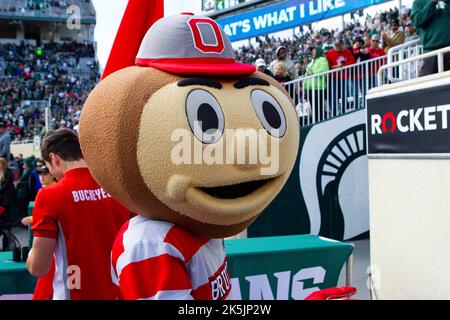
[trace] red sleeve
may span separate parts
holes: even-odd
[[[38,193],[36,198],[34,207],[32,215],[33,219],[32,226],[31,228],[34,233],[34,237],[41,237],[48,238],[57,239],[58,233],[58,223],[57,216],[55,212],[54,205],[47,195],[47,190],[41,189]]]

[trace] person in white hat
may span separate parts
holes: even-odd
[[[255,64],[257,71],[261,72],[272,77],[274,77],[273,76],[272,72],[268,69],[267,70],[267,65],[264,59],[260,58],[255,61]]]

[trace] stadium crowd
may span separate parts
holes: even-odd
[[[61,127],[76,128],[82,106],[89,93],[95,85],[99,76],[98,66],[95,62],[95,53],[93,45],[71,42],[61,44],[49,43],[39,47],[23,43],[19,45],[13,44],[0,44],[0,118],[11,132],[13,140],[32,139],[35,133],[39,134],[45,124],[45,115],[44,108],[46,103],[50,100],[52,117],[51,122],[52,130]],[[84,56],[94,63],[82,69],[80,65],[80,61]],[[37,104],[33,101],[46,102]]]
[[[50,14],[60,16],[66,16],[67,14],[66,9],[71,5],[78,5],[82,9],[81,11],[84,17],[95,17],[95,12],[89,1],[85,0],[74,0],[70,1],[62,0],[15,0],[14,2],[7,0],[0,0],[0,13],[8,14],[13,15],[34,15],[37,13],[45,15],[46,14]]]
[[[30,202],[35,200],[38,191],[42,188],[53,184],[57,181],[50,173],[43,160],[33,156],[25,158],[21,155],[15,157],[11,157],[9,162],[5,157],[0,157],[0,236],[7,234],[11,228],[19,224],[20,220],[25,225],[29,223],[29,218],[26,217]],[[0,251],[7,251],[11,249],[10,237],[4,235],[0,244]]]
[[[258,38],[256,45],[241,46],[235,53],[238,60],[247,63],[256,63],[260,66],[267,65],[270,72],[282,83],[308,74],[308,66],[313,59],[312,53],[313,49],[321,48],[320,52],[326,57],[329,63],[329,68],[340,67],[341,64],[335,65],[333,54],[329,54],[338,45],[338,51],[344,52],[345,61],[343,65],[347,65],[385,55],[391,47],[416,38],[415,29],[410,16],[411,10],[405,7],[379,13],[374,16],[366,15],[364,23],[354,18],[345,27],[343,31],[324,29],[314,31],[311,26],[307,28],[300,27],[300,32],[292,39],[283,39],[266,36]],[[277,76],[276,66],[279,61],[285,63],[280,66]]]
[[[52,109],[51,128],[68,127],[76,130],[83,102],[100,77],[98,67],[94,62],[87,72],[80,69],[80,59],[85,56],[95,62],[95,52],[92,45],[71,42],[59,44],[51,43],[38,47],[27,44],[0,44],[0,119],[11,133],[13,141],[18,140],[30,139],[44,127],[45,122],[43,104],[37,105],[32,101],[50,101]],[[300,28],[300,32],[292,39],[283,39],[267,36],[257,38],[257,44],[240,47],[236,52],[236,57],[239,61],[256,65],[259,70],[272,76],[282,83],[360,62],[385,56],[390,47],[418,38],[410,8],[402,7],[363,17],[354,15],[352,20],[342,31],[330,29],[313,30],[311,25]],[[361,80],[370,77],[369,89],[375,81],[377,70],[385,60],[381,58],[367,75],[361,68],[360,73],[346,78],[352,83],[344,83],[335,77],[329,84],[320,79],[314,85],[306,80],[303,87],[309,97],[316,96],[315,101],[321,102],[324,96],[329,101],[339,102],[343,94],[353,96],[368,89]],[[295,92],[293,97],[296,104],[304,97],[303,93]],[[49,1],[49,5],[64,6],[64,1]],[[344,86],[349,86],[348,92],[342,93]],[[30,6],[35,6],[36,2],[28,2]],[[359,99],[354,99],[355,103],[359,103]],[[331,91],[335,96],[328,96]]]

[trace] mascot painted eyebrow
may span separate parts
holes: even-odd
[[[251,224],[280,191],[291,173],[296,157],[299,140],[299,127],[295,110],[287,93],[274,79],[255,71],[253,66],[237,63],[228,37],[212,19],[182,14],[159,19],[150,29],[145,36],[136,59],[136,66],[126,68],[109,75],[93,90],[84,107],[80,125],[80,138],[85,158],[94,177],[113,197],[138,214],[123,227],[117,238],[112,252],[113,276],[120,292],[120,297],[126,299],[227,299],[231,288],[222,238],[238,234]],[[270,155],[272,170],[268,170],[269,163],[264,155]]]

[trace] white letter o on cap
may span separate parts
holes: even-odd
[[[188,23],[192,32],[195,47],[199,50],[204,53],[215,53],[219,54],[223,52],[225,48],[225,45],[223,39],[222,34],[218,25],[213,20],[209,19],[191,18]],[[213,44],[204,44],[203,39],[202,33],[199,27],[199,24],[206,24],[211,26],[212,33],[216,39],[216,43],[212,45]]]

